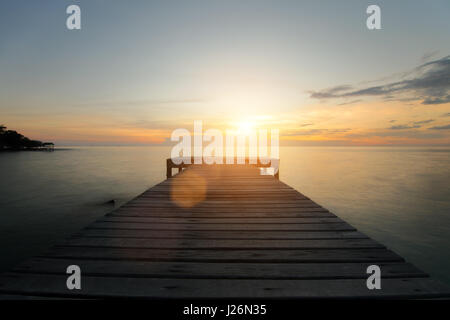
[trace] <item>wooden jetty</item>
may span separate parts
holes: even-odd
[[[427,275],[381,244],[369,238],[335,215],[273,176],[261,175],[258,167],[245,165],[191,165],[175,176],[156,185],[126,204],[85,228],[64,242],[20,265],[0,277],[0,293],[4,299],[75,298],[347,298],[435,298],[450,297],[448,288]],[[366,285],[368,266],[374,264],[381,267],[381,290],[369,290]],[[81,269],[81,290],[69,290],[66,286],[68,265],[78,265]]]

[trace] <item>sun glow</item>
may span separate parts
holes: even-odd
[[[247,135],[251,133],[255,130],[256,130],[256,123],[251,121],[241,121],[236,123],[236,130],[237,134],[240,134]]]

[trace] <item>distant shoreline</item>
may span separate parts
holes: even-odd
[[[47,152],[52,151],[61,150],[61,149],[61,148],[55,149],[50,150],[41,148],[36,148],[30,149],[32,148],[16,149],[8,149],[4,148],[6,149],[0,149],[0,153],[3,152],[16,152],[27,151],[44,152],[44,151]],[[67,149],[66,148],[62,148],[63,149]]]
[[[5,130],[8,128],[3,125],[0,125],[0,151],[54,151],[54,142],[44,142],[37,140],[32,140],[16,131],[12,130]]]

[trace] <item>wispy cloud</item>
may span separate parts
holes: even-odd
[[[450,94],[440,98],[427,98],[421,103],[431,105],[436,104],[440,104],[449,103],[450,101]]]
[[[450,130],[450,124],[447,125],[439,126],[430,127],[429,129],[434,130]]]
[[[360,88],[356,88],[348,85],[341,85],[318,91],[311,91],[309,97],[322,100],[331,99],[345,99],[359,97],[377,97],[389,100],[403,101],[422,100],[422,104],[430,105],[448,103],[450,102],[450,55],[443,58],[424,63],[411,71],[405,74],[405,78],[398,81],[392,81],[379,85]]]
[[[415,125],[418,125],[430,123],[434,121],[433,119],[428,119],[430,120],[426,120],[418,121],[414,122]]]
[[[392,126],[388,129],[395,130],[399,130],[410,129],[421,128],[421,125],[394,125],[396,126]]]
[[[346,133],[350,131],[352,129],[348,128],[343,128],[345,129],[319,129],[301,130],[291,131],[283,133],[282,136],[290,137],[295,136],[302,136],[329,135]]]
[[[357,103],[362,101],[362,99],[355,99],[357,100],[353,100],[348,102],[339,103],[338,105],[347,105]]]
[[[310,95],[311,98],[320,99],[324,99],[335,98],[344,96],[343,92],[348,91],[352,89],[352,86],[348,85],[341,85],[315,92],[311,90]]]
[[[430,123],[436,120],[433,119],[427,119],[429,120],[424,120],[412,122],[411,124],[395,125],[392,126],[387,129],[394,130],[398,130],[413,129],[417,129],[422,127],[422,125]],[[390,123],[395,122],[395,120],[391,120]]]
[[[421,57],[420,62],[422,64],[428,62],[432,59],[436,57],[439,52],[439,50],[435,50],[433,51],[427,52]]]

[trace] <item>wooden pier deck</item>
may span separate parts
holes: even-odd
[[[5,298],[165,298],[436,298],[449,296],[448,288],[436,281],[381,244],[369,238],[335,215],[284,183],[271,176],[259,175],[259,168],[244,165],[190,166],[180,174],[151,188],[133,200],[82,230],[68,240],[33,258],[0,277],[0,293]],[[373,264],[379,265],[382,271],[381,290],[368,290],[366,284],[366,267]],[[81,290],[68,290],[66,286],[66,267],[77,264],[81,269]]]

